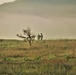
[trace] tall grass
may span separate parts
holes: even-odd
[[[75,48],[76,44],[76,40],[52,40],[36,41],[34,42],[30,48],[29,44],[27,42],[15,40],[14,41],[8,40],[3,40],[1,41],[0,42],[0,75],[76,75],[76,46]]]

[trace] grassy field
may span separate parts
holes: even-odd
[[[67,40],[48,40],[38,41],[34,41],[31,47],[29,46],[28,42],[21,41],[15,40],[0,40],[0,75],[76,75],[76,40],[69,40],[65,39]]]

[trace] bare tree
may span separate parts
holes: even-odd
[[[25,35],[27,36],[22,36],[22,35],[17,34],[18,37],[23,38],[24,38],[24,40],[28,41],[31,47],[33,41],[34,41],[36,36],[35,35],[31,33],[31,30],[28,26],[27,29],[23,29],[23,31],[24,35]]]

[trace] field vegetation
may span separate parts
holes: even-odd
[[[0,40],[0,75],[76,75],[76,40],[70,40],[66,39],[64,40],[44,40],[34,41],[31,47],[30,47],[28,42],[26,42],[18,40]]]

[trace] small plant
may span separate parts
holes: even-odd
[[[10,58],[5,57],[4,59],[3,57],[3,61],[10,61]]]
[[[31,59],[30,58],[26,56],[24,59],[24,61],[30,61]]]
[[[67,48],[67,46],[63,47],[64,50],[68,49]]]
[[[41,56],[38,56],[34,59],[37,60],[41,60]]]

